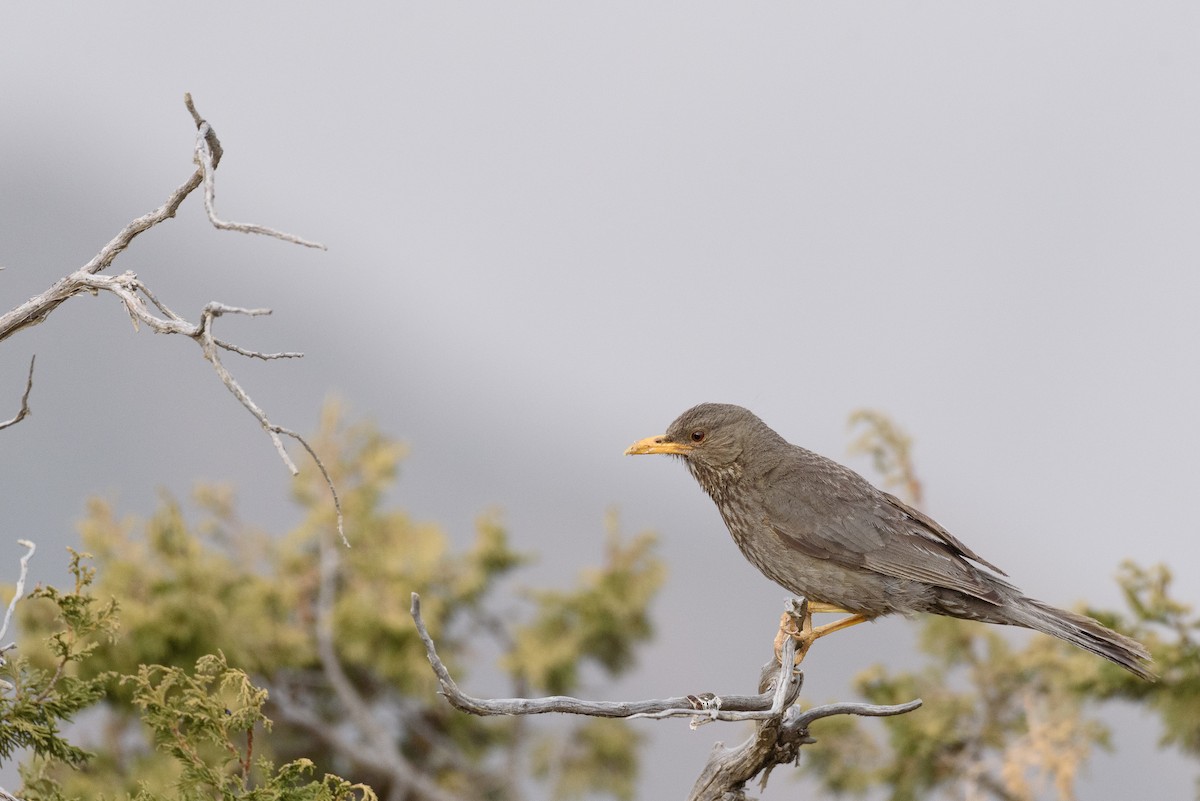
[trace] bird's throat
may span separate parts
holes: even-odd
[[[740,465],[736,462],[721,466],[714,466],[688,459],[687,466],[693,477],[706,493],[721,507],[728,502],[741,477],[743,472]]]

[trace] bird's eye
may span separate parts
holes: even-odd
[[[696,429],[691,434],[691,440],[695,443],[699,443],[704,440],[706,435],[704,430],[700,429]]]

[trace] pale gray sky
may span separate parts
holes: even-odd
[[[253,348],[304,350],[302,363],[230,364],[278,423],[312,431],[322,399],[334,392],[412,447],[395,502],[467,539],[480,511],[501,507],[517,547],[542,554],[527,582],[559,581],[600,556],[605,509],[617,505],[628,530],[657,529],[674,572],[655,611],[660,634],[634,675],[602,693],[644,698],[692,691],[745,692],[765,658],[784,594],[742,561],[714,510],[677,463],[621,457],[631,440],[660,431],[685,407],[706,400],[746,404],[792,441],[845,460],[847,413],[864,405],[888,411],[913,436],[930,512],[1033,595],[1054,603],[1119,603],[1113,573],[1123,557],[1172,565],[1183,600],[1200,602],[1200,546],[1191,507],[1199,481],[1200,176],[1200,7],[1192,3],[719,3],[262,5],[7,5],[0,20],[0,306],[10,308],[84,262],[126,222],[159,204],[189,173],[193,132],[180,98],[189,90],[226,145],[217,201],[224,216],[269,224],[326,242],[328,254],[208,229],[195,202],[120,258],[181,313],[213,300],[275,309],[271,319],[221,321],[227,336]],[[125,514],[148,514],[161,486],[183,496],[199,478],[235,482],[246,518],[281,529],[293,520],[286,475],[269,443],[186,342],[134,332],[112,298],[79,298],[0,349],[0,418],[15,410],[29,354],[39,354],[33,417],[4,433],[0,481],[7,490],[0,559],[14,573],[20,536],[41,542],[33,579],[57,579],[86,495],[106,493]],[[1116,752],[1096,757],[1083,783],[1086,798],[1124,799],[1154,781],[1166,797],[1192,794],[1194,767],[1152,750],[1157,725],[1129,712],[1114,716]],[[814,701],[851,697],[847,677],[881,659],[911,665],[914,629],[899,619],[841,634],[813,652],[806,689]],[[737,740],[743,731],[641,722],[655,742],[641,797],[674,798],[686,792],[714,739]],[[788,798],[794,787],[777,772],[765,798]]]

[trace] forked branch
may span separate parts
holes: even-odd
[[[590,701],[567,696],[536,698],[483,699],[468,695],[460,689],[441,660],[422,617],[419,596],[413,592],[410,611],[443,694],[451,705],[462,711],[481,716],[560,713],[625,719],[690,717],[692,729],[712,721],[755,721],[755,734],[734,749],[717,745],[688,797],[690,801],[727,801],[744,798],[745,784],[761,774],[763,787],[769,774],[776,765],[796,762],[800,746],[817,742],[809,735],[808,726],[816,720],[834,715],[889,716],[913,711],[921,705],[920,698],[902,705],[884,706],[849,702],[826,705],[803,711],[795,704],[804,676],[792,668],[796,642],[791,637],[784,639],[780,661],[771,660],[764,667],[759,695],[737,695],[719,696],[711,693],[638,701]],[[789,601],[786,613],[800,626],[806,611],[806,600]]]
[[[0,316],[0,341],[41,322],[67,299],[83,293],[109,292],[121,300],[136,329],[143,323],[156,333],[180,334],[195,340],[223,384],[256,419],[268,435],[288,470],[294,475],[299,472],[280,437],[294,438],[309,454],[330,489],[336,514],[338,532],[346,545],[340,501],[330,473],[307,441],[297,433],[272,422],[222,363],[219,354],[222,349],[242,356],[267,360],[301,357],[295,352],[265,353],[247,349],[215,337],[212,330],[215,319],[225,314],[270,315],[269,309],[246,309],[212,301],[203,308],[197,323],[191,323],[171,310],[132,272],[111,276],[102,274],[138,235],[173,217],[185,198],[203,184],[205,208],[211,224],[220,229],[270,236],[308,247],[324,249],[323,245],[263,226],[221,220],[215,213],[215,172],[224,150],[211,126],[197,112],[189,94],[184,101],[197,127],[193,174],[171,194],[160,207],[130,222],[85,265],[57,281],[50,288]],[[0,430],[14,424],[29,414],[28,397],[31,389],[33,360],[20,412],[13,419],[0,424]]]

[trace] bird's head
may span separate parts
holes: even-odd
[[[751,412],[739,406],[728,404],[704,403],[687,410],[672,423],[664,434],[645,438],[636,442],[625,451],[626,455],[665,454],[684,457],[693,468],[720,470],[738,461],[744,451],[763,436],[778,438],[776,434]]]

